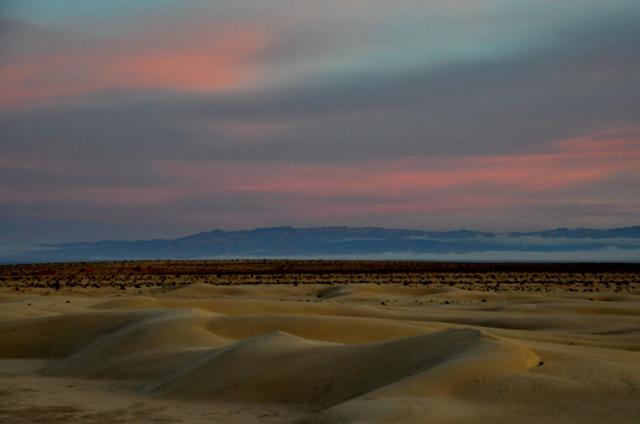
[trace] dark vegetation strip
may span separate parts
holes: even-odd
[[[302,274],[314,275],[327,274],[339,275],[360,274],[437,273],[611,273],[640,274],[640,263],[527,263],[507,262],[499,263],[477,262],[444,262],[398,261],[304,260],[155,260],[151,261],[84,262],[68,263],[5,265],[0,266],[0,276],[6,278],[78,274],[84,274],[96,277],[101,274],[152,275],[214,275],[218,276],[231,275],[279,275]]]

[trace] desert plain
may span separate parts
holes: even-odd
[[[410,262],[257,260],[253,261],[154,261],[0,266],[0,423],[246,423],[640,423],[640,266],[631,264],[469,264]]]

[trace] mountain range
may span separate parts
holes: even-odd
[[[121,240],[51,244],[41,244],[12,256],[0,257],[1,262],[52,262],[106,260],[149,259],[239,258],[318,257],[383,257],[436,259],[442,255],[455,259],[457,255],[466,255],[490,252],[498,260],[509,260],[514,252],[519,252],[518,258],[541,258],[546,257],[562,259],[562,253],[575,252],[587,252],[585,258],[592,261],[601,259],[600,252],[620,252],[626,258],[625,252],[640,252],[640,226],[622,228],[604,229],[574,229],[562,228],[533,232],[494,233],[464,230],[446,231],[432,231],[367,227],[329,227],[307,228],[275,227],[233,231],[214,230],[172,239],[137,240],[133,241]]]

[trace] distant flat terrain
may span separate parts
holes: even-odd
[[[376,261],[254,261],[135,261],[1,266],[0,280],[0,422],[113,423],[143,422],[166,423],[242,423],[246,422],[299,423],[413,422],[458,423],[514,422],[637,423],[640,419],[640,267],[636,264],[443,263]]]

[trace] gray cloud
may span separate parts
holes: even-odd
[[[384,62],[344,70],[341,66],[324,65],[305,73],[297,71],[316,55],[331,63],[333,52],[339,63],[368,41],[355,37],[355,31],[380,27],[361,20],[343,36],[320,25],[301,32],[301,23],[287,27],[282,38],[261,59],[264,72],[289,76],[247,91],[205,95],[159,92],[130,92],[85,94],[82,98],[30,108],[0,111],[0,145],[4,162],[0,162],[0,189],[28,193],[109,187],[168,188],[178,190],[187,183],[159,170],[156,163],[175,159],[198,164],[259,166],[263,164],[328,165],[356,165],[375,160],[503,154],[534,151],[555,141],[605,129],[636,125],[640,121],[640,7],[617,14],[573,19],[567,27],[541,25],[539,42],[499,54],[422,63],[419,56],[432,53],[428,48],[414,48],[417,66],[386,67]],[[164,201],[147,206],[99,205],[83,198],[73,202],[37,201],[0,201],[0,219],[5,237],[19,239],[30,234],[50,232],[49,238],[71,239],[109,235],[115,227],[123,234],[170,234],[211,226],[288,224],[359,223],[355,217],[304,218],[304,210],[324,202],[338,207],[346,204],[373,205],[390,200],[368,197],[359,199],[304,197],[234,191],[221,185],[202,195]],[[523,212],[520,205],[497,216],[494,210],[456,216],[450,212],[366,217],[361,224],[425,227],[457,226],[494,228],[506,219],[524,227],[531,222],[570,225],[578,214],[588,216],[582,221],[602,225],[631,222],[640,205],[620,200],[637,193],[634,177],[573,189],[547,202]],[[254,137],[237,137],[225,130],[227,125],[245,122],[253,124],[282,124],[284,129]],[[346,25],[338,20],[328,20],[338,29]],[[344,37],[350,42],[332,48]],[[64,233],[77,223],[79,230]],[[384,60],[384,54],[371,57]]]
[[[310,159],[361,158],[363,154],[384,156],[398,152],[402,154],[434,154],[464,151],[483,152],[511,150],[609,126],[619,126],[636,122],[640,108],[640,51],[635,42],[640,36],[639,27],[622,20],[556,35],[563,40],[545,48],[500,59],[451,65],[436,70],[381,74],[372,72],[337,82],[320,79],[314,83],[283,88],[277,91],[232,96],[188,97],[156,96],[153,100],[118,98],[78,110],[72,107],[61,110],[40,111],[2,118],[2,126],[13,138],[7,141],[27,151],[43,143],[82,148],[78,144],[87,143],[90,155],[97,156],[110,149],[124,147],[134,154],[153,146],[153,153],[200,157],[205,151],[224,159]],[[205,136],[191,132],[191,126],[204,122],[213,126],[231,121],[290,121],[295,128],[288,134],[268,137],[260,143],[239,143],[214,132]]]

